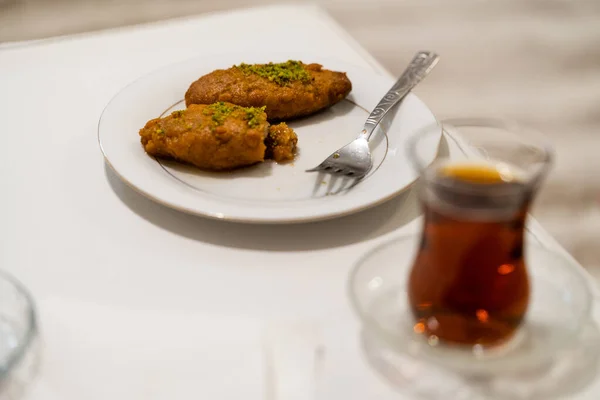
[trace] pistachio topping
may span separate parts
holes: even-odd
[[[252,128],[253,128],[260,124],[261,123],[260,119],[261,115],[265,112],[266,106],[261,106],[263,107],[251,107],[245,108],[246,115],[246,119],[248,122],[248,126]]]
[[[266,107],[243,107],[235,105],[230,105],[223,102],[218,102],[207,106],[203,111],[204,115],[210,115],[215,126],[219,126],[223,124],[226,119],[233,113],[239,110],[243,111],[245,114],[245,119],[251,129],[257,126],[261,123],[261,117]]]
[[[281,86],[285,86],[294,81],[299,81],[305,83],[311,81],[311,75],[300,61],[290,60],[284,63],[253,64],[247,64],[243,63],[234,67],[240,69],[245,75],[255,74],[274,82]]]

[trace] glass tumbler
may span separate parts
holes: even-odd
[[[11,276],[0,270],[0,400],[12,400],[19,399],[35,374],[37,366],[37,331],[36,314],[32,298],[24,286]]]

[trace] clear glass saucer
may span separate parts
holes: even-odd
[[[544,248],[532,241],[526,244],[526,257],[531,286],[530,305],[524,322],[515,336],[503,345],[494,347],[448,345],[414,332],[413,327],[415,323],[407,299],[406,285],[420,236],[411,235],[383,244],[371,251],[358,261],[349,278],[349,294],[355,310],[361,318],[364,331],[384,342],[393,351],[471,376],[508,373],[512,374],[519,370],[533,370],[547,364],[556,353],[577,340],[590,318],[592,302],[591,290],[587,279],[573,262],[562,255]]]
[[[16,400],[22,398],[27,387],[36,375],[39,364],[39,343],[37,327],[35,306],[32,297],[24,286],[14,278],[4,272],[0,271],[0,399]]]

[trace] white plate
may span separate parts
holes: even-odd
[[[398,108],[395,119],[387,118],[371,139],[374,167],[368,177],[350,189],[346,189],[351,182],[327,175],[304,172],[318,164],[332,152],[357,137],[369,112],[393,84],[391,79],[340,61],[316,56],[304,56],[296,54],[260,55],[253,53],[225,55],[199,58],[167,67],[140,78],[125,88],[112,99],[101,116],[98,129],[99,143],[107,162],[124,181],[146,196],[166,206],[197,215],[241,222],[264,223],[291,223],[327,219],[353,213],[384,202],[408,187],[417,177],[405,154],[406,141],[416,130],[437,122],[432,113],[416,96],[410,94]],[[232,172],[209,173],[188,166],[149,157],[141,146],[138,132],[148,120],[185,107],[183,97],[190,84],[199,77],[216,69],[223,69],[239,63],[280,62],[289,59],[300,59],[306,62],[320,62],[328,69],[346,72],[353,85],[352,91],[346,100],[321,113],[289,124],[297,132],[299,153],[293,163],[283,164],[268,162]],[[433,160],[437,152],[439,137],[432,137],[430,145],[425,147],[424,157]]]

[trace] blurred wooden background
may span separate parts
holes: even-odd
[[[416,90],[440,118],[466,116],[509,116],[540,130],[551,138],[557,149],[557,163],[541,195],[534,212],[546,228],[595,275],[600,278],[600,111],[600,0],[505,0],[499,1],[463,0],[318,0],[336,20],[392,73],[398,74],[416,49],[433,49],[442,55],[442,61],[431,76]],[[201,13],[274,3],[267,0],[0,0],[0,42],[31,39],[103,29]]]

